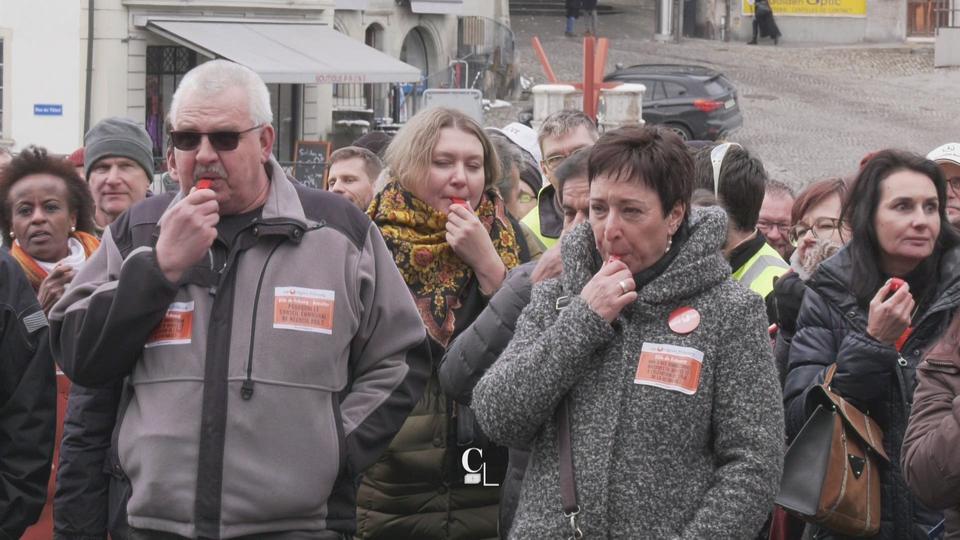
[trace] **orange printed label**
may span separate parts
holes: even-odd
[[[652,386],[680,392],[690,395],[696,394],[699,383],[703,357],[703,353],[696,349],[665,344],[643,343],[634,382],[638,384]]]
[[[171,303],[162,321],[153,329],[146,342],[145,347],[153,347],[165,345],[191,344],[194,307],[194,301]]]
[[[275,287],[274,316],[274,328],[327,334],[332,334],[334,310],[334,292],[329,290],[309,289],[297,287]]]

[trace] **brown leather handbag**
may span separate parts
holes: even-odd
[[[807,522],[817,524],[832,531],[851,536],[872,536],[878,532],[880,524],[880,485],[879,468],[881,463],[890,463],[882,446],[883,433],[875,421],[832,391],[829,386],[836,370],[835,363],[828,370],[823,384],[818,386],[814,391],[821,402],[788,449],[785,457],[780,492],[776,499],[776,504]]]

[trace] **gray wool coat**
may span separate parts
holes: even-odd
[[[562,243],[563,276],[535,285],[531,302],[521,315],[513,341],[474,389],[473,406],[482,429],[493,440],[512,447],[530,446],[531,455],[510,539],[569,537],[569,521],[563,517],[559,483],[556,407],[564,396],[570,395],[573,454],[582,529],[586,538],[749,539],[761,528],[778,489],[782,468],[784,426],[779,384],[766,329],[765,309],[761,298],[730,279],[731,270],[719,252],[726,235],[726,216],[720,209],[694,210],[689,221],[689,239],[674,248],[681,250],[667,268],[640,290],[637,302],[625,308],[613,324],[606,323],[577,295],[598,268],[594,238],[588,223],[572,230]],[[634,382],[643,343],[688,347],[703,352],[701,372],[694,395]],[[691,306],[701,314],[701,324],[690,334],[681,335],[668,328],[668,315],[681,306]],[[557,297],[569,295],[572,302],[560,312],[555,308]]]

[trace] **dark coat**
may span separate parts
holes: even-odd
[[[55,367],[49,346],[47,321],[39,305],[33,289],[16,261],[4,250],[0,250],[0,539],[18,539],[26,528],[37,520],[45,503],[56,428],[56,394]]]
[[[487,370],[497,359],[513,337],[516,323],[524,307],[529,303],[532,286],[530,276],[537,263],[531,262],[518,267],[511,272],[507,279],[472,325],[468,328],[449,346],[440,366],[439,376],[442,389],[453,399],[463,405],[470,406],[473,388]],[[499,516],[499,534],[504,539],[510,530],[519,500],[521,486],[529,455],[528,449],[511,448],[506,476],[501,488]]]
[[[921,527],[928,529],[941,519],[939,513],[926,508],[910,492],[904,482],[900,467],[900,449],[907,423],[915,382],[915,371],[923,354],[942,333],[960,301],[960,274],[955,270],[960,262],[960,246],[943,253],[940,263],[940,279],[931,303],[914,317],[915,329],[899,354],[893,346],[881,343],[866,334],[867,310],[859,305],[851,291],[852,261],[850,250],[845,248],[823,263],[808,282],[789,356],[789,365],[784,392],[787,431],[790,439],[797,434],[815,407],[815,401],[807,399],[811,389],[822,382],[826,369],[835,362],[838,368],[832,384],[832,389],[872,416],[884,431],[884,446],[892,465],[881,470],[881,528],[875,539],[898,540],[927,537]],[[829,534],[817,538],[831,538]]]
[[[118,381],[102,387],[88,387],[72,384],[60,451],[60,460],[57,472],[57,486],[54,502],[54,531],[56,540],[84,540],[105,539],[108,531],[113,540],[125,540],[129,535],[126,520],[126,503],[129,496],[129,482],[121,471],[112,446],[112,435],[115,429],[117,412],[121,402],[122,382]]]
[[[755,6],[755,22],[758,27],[760,36],[763,37],[778,38],[782,35],[776,23],[772,10],[757,12]],[[756,6],[763,4],[765,4],[769,10],[769,4],[768,0],[756,0]]]

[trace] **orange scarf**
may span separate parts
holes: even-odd
[[[41,283],[47,277],[48,273],[43,267],[38,264],[36,260],[22,249],[18,243],[13,243],[10,250],[10,254],[16,259],[24,271],[35,291],[38,291]],[[95,236],[81,231],[71,232],[71,237],[75,238],[82,244],[87,259],[99,247],[100,243],[99,239]]]

